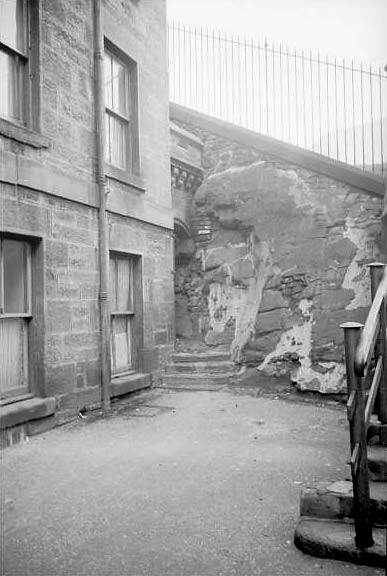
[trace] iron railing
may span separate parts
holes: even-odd
[[[387,131],[387,77],[382,70],[369,66],[348,64],[344,61],[289,49],[240,37],[202,29],[170,24],[169,29],[169,65],[171,101],[222,119],[376,173],[386,173]]]
[[[387,265],[377,263],[371,265],[371,294],[373,301],[365,325],[354,322],[343,323],[344,335],[348,398],[347,406],[350,434],[351,457],[350,461],[353,486],[353,500],[356,545],[360,548],[372,547],[373,542],[369,479],[367,453],[367,433],[375,407],[381,431],[381,444],[386,444],[386,436],[382,430],[387,426],[387,336],[386,332],[387,312]]]

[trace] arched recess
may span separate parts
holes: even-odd
[[[185,264],[191,259],[195,252],[195,245],[191,236],[190,230],[186,223],[176,217],[174,220],[174,251],[175,267],[181,265]]]

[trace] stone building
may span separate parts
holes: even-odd
[[[159,378],[165,358],[171,350],[174,336],[173,249],[173,218],[170,180],[168,87],[166,45],[166,9],[164,0],[115,0],[67,2],[63,0],[3,0],[0,5],[0,208],[0,325],[2,426],[8,443],[21,435],[44,429],[83,409],[150,385]],[[103,286],[105,268],[110,268],[110,287]],[[108,297],[109,306],[106,326],[101,312]],[[100,201],[101,189],[106,201],[106,213]],[[104,132],[103,146],[99,137]]]
[[[228,353],[241,370],[236,380],[254,383],[260,376],[280,376],[303,390],[314,390],[325,394],[345,391],[344,345],[341,324],[348,321],[364,322],[370,306],[370,284],[367,264],[383,259],[383,202],[385,182],[381,176],[365,172],[343,163],[177,105],[171,104],[171,120],[195,139],[196,147],[186,145],[186,162],[190,160],[203,169],[204,181],[194,196],[190,214],[192,247],[176,264],[176,334],[187,366],[188,352],[193,374],[200,369],[203,359],[213,358],[215,353]],[[183,363],[168,367],[171,384],[178,377],[190,382],[190,376]],[[223,354],[219,367],[225,366]]]

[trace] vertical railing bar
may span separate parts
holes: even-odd
[[[334,67],[335,89],[335,119],[336,141],[336,158],[338,161],[339,157],[339,138],[338,117],[338,107],[337,86],[337,61],[335,56],[334,63]]]
[[[384,173],[384,167],[383,146],[383,117],[382,96],[382,76],[381,69],[379,66],[379,96],[380,118],[380,133],[381,143],[380,141],[381,147],[381,156],[382,176]]]
[[[232,92],[231,97],[232,95],[232,122],[235,122],[235,99],[234,88],[235,84],[234,67],[234,37],[232,33],[231,38],[231,74]]]
[[[211,71],[210,64],[210,42],[209,31],[207,27],[206,30],[206,60],[207,64],[206,69],[207,67],[207,84],[208,90],[206,91],[207,95],[207,103],[206,110],[209,115],[210,113],[211,98],[210,91],[210,75]]]
[[[201,110],[203,110],[204,106],[204,60],[203,39],[203,30],[201,26],[200,28],[200,67],[201,89]]]
[[[192,77],[193,73],[192,60],[192,30],[190,26],[188,29],[188,34],[189,42],[188,46],[189,52],[188,51],[189,57],[188,75],[189,81],[188,91],[189,97],[189,102],[192,108],[193,94]]]
[[[194,32],[194,36],[195,56],[195,97],[196,101],[195,105],[197,109],[198,106],[198,95],[199,97],[198,88],[198,59],[197,38],[197,29],[195,25]]]
[[[216,79],[216,72],[215,51],[215,32],[213,28],[212,35],[212,62],[213,84],[213,115],[216,116],[216,88],[217,84]]]
[[[356,167],[356,141],[355,120],[355,103],[354,82],[354,74],[353,61],[352,59],[351,66],[351,71],[352,93],[352,123],[353,137],[354,159],[354,164]]]
[[[287,45],[287,91],[288,113],[288,141],[291,142],[291,125],[290,120],[291,116],[290,95],[290,59],[289,48]]]
[[[365,410],[363,380],[355,374],[354,366],[355,352],[363,325],[355,322],[349,322],[340,326],[344,329],[345,358],[348,399],[353,392],[355,399],[355,409],[349,420],[351,456],[355,455],[358,457],[351,467],[353,487],[353,502],[355,526],[355,542],[357,547],[363,549],[373,545],[372,528],[372,523],[370,515],[370,496],[367,463],[366,435],[364,414]]]
[[[220,117],[223,118],[223,89],[222,82],[223,84],[222,70],[223,66],[222,65],[222,52],[221,37],[219,29],[218,31],[218,37],[217,35],[218,43],[219,65],[219,85],[220,91],[219,89],[220,109]]]
[[[346,106],[346,83],[345,85],[346,78],[346,74],[345,63],[343,59],[343,103],[344,111],[343,109],[344,115],[344,149],[345,161],[347,164],[347,120],[346,115],[347,117]]]
[[[314,104],[313,83],[313,69],[312,52],[310,52],[310,77],[311,99],[311,122],[312,140],[311,138],[312,146],[312,147],[313,152],[315,148],[314,141]]]
[[[371,126],[371,144],[372,166],[372,170],[374,173],[375,169],[374,146],[374,132],[373,111],[373,100],[372,79],[372,67],[371,63],[369,68],[370,82],[370,104]]]
[[[229,82],[229,77],[228,56],[228,48],[227,37],[224,36],[223,38],[225,41],[224,45],[225,51],[225,114],[226,112],[225,117],[227,121],[229,118],[229,94],[230,92],[228,84]]]
[[[327,100],[326,104],[327,112],[327,155],[330,156],[330,123],[329,96],[329,67],[328,56],[326,56],[326,92]]]
[[[279,56],[280,78],[280,117],[281,131],[280,129],[281,136],[281,140],[283,140],[284,136],[284,128],[283,123],[284,125],[283,116],[283,80],[282,75],[283,77],[282,70],[282,45],[280,42],[279,52]]]
[[[266,106],[266,134],[269,134],[269,113],[268,92],[268,56],[267,51],[268,47],[267,38],[265,38],[264,51],[265,49],[265,84]]]
[[[274,42],[272,42],[272,80],[273,92],[272,99],[273,121],[273,131],[272,136],[276,137],[276,100],[275,79],[275,51]]]
[[[255,91],[254,93],[255,85],[255,76],[254,55],[254,48],[253,41],[254,40],[250,39],[251,62],[251,97],[252,119],[252,123],[254,131],[256,129],[255,120]]]
[[[186,51],[187,45],[187,41],[185,33],[185,24],[183,24],[183,48],[184,68],[184,95],[183,102],[186,103],[187,85],[187,71],[188,65],[186,61],[187,55],[187,49]]]
[[[361,92],[360,96],[361,104],[361,112],[362,134],[362,159],[363,169],[365,169],[365,142],[364,121],[364,106],[363,85],[363,64],[361,60],[360,67],[360,84]]]
[[[318,103],[319,115],[319,149],[320,155],[322,152],[322,129],[321,108],[321,67],[320,54],[318,51],[318,99],[319,105]]]
[[[299,144],[299,128],[298,123],[299,125],[298,118],[298,98],[297,77],[297,56],[296,49],[294,49],[294,110],[295,114],[296,132],[296,137],[297,147]]]
[[[307,140],[306,136],[307,132],[306,127],[306,97],[305,76],[305,61],[304,52],[302,49],[302,54],[301,58],[302,64],[302,75],[303,97],[303,117],[304,139],[304,147],[307,148]]]
[[[239,114],[239,123],[241,126],[242,122],[242,102],[243,98],[242,97],[243,91],[241,79],[242,74],[241,65],[241,48],[242,44],[238,33],[238,85],[239,89],[238,92]]]
[[[263,100],[261,96],[262,95],[261,82],[261,49],[259,39],[258,41],[257,47],[258,61],[258,94],[259,116],[259,132],[262,132],[262,100]]]
[[[244,40],[243,44],[244,48],[244,69],[245,83],[244,92],[245,114],[245,125],[249,128],[251,128],[249,111],[250,113],[250,107],[248,101],[248,83],[247,60],[247,42],[246,35],[244,35]]]

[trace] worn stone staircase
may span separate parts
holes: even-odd
[[[295,544],[301,551],[320,557],[327,557],[362,564],[386,567],[387,494],[387,447],[381,445],[379,437],[379,443],[368,447],[368,466],[370,482],[370,514],[373,526],[374,545],[370,548],[360,549],[355,545],[354,536],[355,532],[354,525],[353,494],[352,482],[350,479],[336,482],[320,482],[302,489],[300,504],[300,516],[295,533]]]
[[[170,363],[166,366],[162,381],[162,386],[166,388],[205,390],[215,390],[226,385],[231,384],[237,368],[235,364],[231,361],[229,352],[223,351],[210,351],[192,351],[176,352],[172,355]]]

